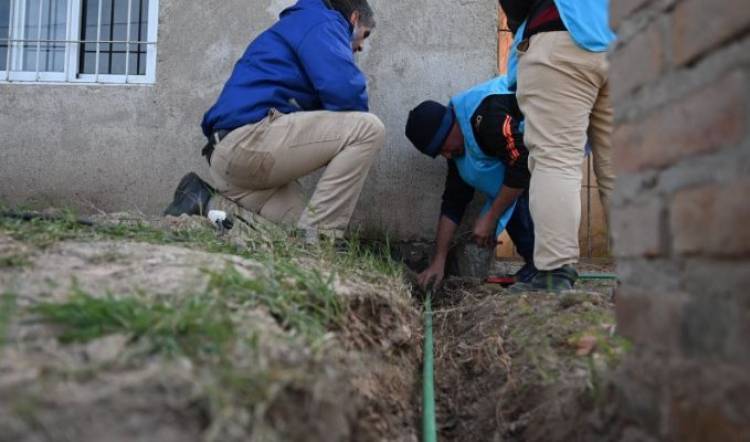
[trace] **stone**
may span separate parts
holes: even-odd
[[[448,274],[465,278],[470,278],[484,280],[489,276],[489,272],[494,260],[494,249],[480,247],[473,243],[469,242],[460,243],[454,247],[449,255],[448,261],[446,265],[446,270]]]

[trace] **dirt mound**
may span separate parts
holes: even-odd
[[[448,286],[443,297],[439,299],[435,317],[437,406],[441,440],[452,441],[541,441],[606,440],[596,427],[597,406],[607,398],[606,374],[617,363],[628,345],[615,335],[612,304],[608,294],[612,289],[606,284],[589,285],[588,289],[599,290],[575,292],[562,296],[539,294],[511,295],[499,287],[454,282]]]
[[[416,441],[414,398],[420,339],[418,312],[393,265],[357,249],[345,252],[352,256],[339,256],[335,250],[303,248],[283,232],[261,237],[250,237],[252,229],[228,239],[218,238],[211,225],[196,217],[150,221],[127,213],[99,217],[93,226],[82,225],[70,217],[31,221],[3,220],[0,226],[0,306],[0,441],[112,441],[129,440],[263,441]]]

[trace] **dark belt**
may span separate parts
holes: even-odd
[[[201,151],[202,155],[206,158],[210,166],[211,163],[211,158],[216,146],[233,131],[229,130],[219,130],[214,132],[208,139],[207,143]]]

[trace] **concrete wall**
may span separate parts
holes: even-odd
[[[192,169],[206,176],[206,167],[198,152],[204,141],[199,128],[200,118],[216,98],[233,65],[251,39],[274,22],[279,10],[293,2],[285,0],[208,0],[197,2],[161,0],[158,47],[157,84],[152,86],[37,85],[1,84],[0,94],[0,201],[6,204],[71,205],[90,210],[137,210],[156,215],[166,206],[180,177]],[[354,217],[355,224],[371,231],[387,231],[401,239],[432,237],[438,212],[445,165],[418,156],[407,143],[402,131],[409,109],[426,97],[446,101],[451,94],[491,77],[496,70],[496,4],[488,1],[457,2],[450,0],[371,0],[379,24],[359,62],[369,78],[372,111],[382,117],[389,132],[387,145],[372,173]],[[308,190],[315,183],[309,179],[304,182]]]
[[[621,40],[612,55],[612,83],[617,125],[614,137],[619,178],[612,211],[614,243],[622,285],[617,294],[618,329],[636,344],[619,382],[627,407],[627,413],[642,430],[631,429],[629,440],[714,441],[747,441],[750,435],[750,263],[750,105],[750,11],[746,0],[613,0],[611,12]]]

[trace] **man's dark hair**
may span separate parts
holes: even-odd
[[[367,0],[327,0],[331,7],[341,13],[347,21],[351,18],[352,13],[356,11],[360,13],[361,24],[368,27],[373,28],[375,27],[374,13]]]

